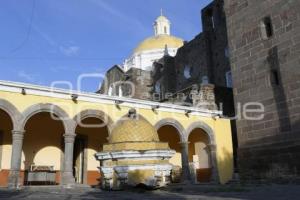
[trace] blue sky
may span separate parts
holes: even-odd
[[[97,73],[103,73],[114,64],[121,64],[131,53],[137,44],[145,38],[153,35],[152,23],[160,13],[160,9],[164,9],[164,14],[169,18],[172,24],[171,30],[173,35],[180,37],[186,40],[190,40],[202,30],[200,15],[200,10],[212,1],[210,0],[21,0],[1,0],[0,13],[0,23],[1,27],[0,36],[0,80],[5,80],[38,84],[50,86],[53,81],[68,81],[72,83],[73,89],[77,88],[77,79],[80,74]],[[99,86],[99,77],[85,78],[81,87],[84,91],[95,91]],[[68,87],[64,84],[60,84],[55,87]]]

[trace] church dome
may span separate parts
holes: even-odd
[[[150,123],[143,119],[140,119],[140,117],[134,118],[127,117],[124,119],[122,119],[112,131],[111,135],[109,139],[109,143],[131,142],[159,142],[159,139],[157,131],[155,129]]]
[[[148,38],[143,41],[135,48],[134,53],[139,53],[145,51],[153,50],[158,49],[164,49],[167,44],[168,49],[169,48],[175,48],[177,49],[183,46],[184,42],[182,39],[166,34],[161,34],[151,37]]]

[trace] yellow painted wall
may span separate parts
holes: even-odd
[[[9,118],[8,114],[3,111],[0,110],[0,130],[2,133],[2,144],[0,144],[2,147],[2,160],[0,168],[0,170],[3,169],[10,169],[11,153],[12,136],[11,132],[12,128],[12,123],[10,119]]]
[[[228,120],[217,120],[214,125],[213,127],[216,133],[215,138],[216,136],[217,152],[217,161],[220,179],[221,183],[225,183],[232,178],[233,172],[233,154],[232,143],[231,134],[230,121]]]
[[[148,120],[151,124],[155,125],[160,120],[164,118],[172,118],[180,122],[182,126],[186,129],[194,122],[201,121],[209,125],[214,130],[217,147],[217,157],[220,179],[223,184],[230,179],[231,179],[233,170],[232,151],[231,130],[230,125],[230,121],[226,119],[213,119],[208,117],[192,116],[188,117],[182,113],[167,112],[161,111],[153,112],[150,107],[149,109],[137,109],[138,113]],[[10,102],[21,112],[25,111],[30,106],[41,103],[51,103],[60,107],[68,113],[70,118],[72,118],[83,110],[90,109],[100,110],[109,115],[114,122],[115,122],[127,113],[130,108],[121,104],[119,110],[115,105],[86,102],[80,101],[76,104],[72,100],[55,98],[42,96],[28,95],[22,95],[18,93],[6,92],[0,91],[0,97]],[[8,161],[3,159],[3,165],[9,166]],[[4,148],[8,153],[10,147],[6,146]],[[94,151],[92,149],[89,155],[93,155]],[[94,169],[96,165],[91,165],[91,168]],[[58,158],[56,162],[60,162]],[[56,164],[57,168],[60,164]],[[56,156],[58,151],[57,150],[55,154]]]
[[[168,143],[170,148],[176,151],[175,155],[169,160],[170,163],[176,166],[182,166],[181,155],[180,139],[179,133],[177,131],[174,127],[168,125],[161,127],[158,131],[158,133],[160,141]]]
[[[210,168],[211,166],[210,161],[211,163],[210,153],[208,149],[207,148],[207,143],[203,142],[196,142],[194,143],[195,149],[195,156],[193,158],[193,162],[195,162],[199,165],[196,167],[201,168]]]
[[[107,143],[108,132],[106,127],[99,128],[85,127],[78,126],[76,129],[76,134],[79,135],[86,137],[87,141],[87,170],[98,171],[99,163],[94,157],[95,153],[96,153],[102,150],[104,142],[105,143]],[[102,123],[102,121],[98,119],[94,118],[88,118],[82,121],[82,122],[84,126],[87,125],[87,126]]]
[[[35,115],[30,119],[28,121],[25,127],[26,132],[25,132],[23,144],[23,151],[22,156],[21,169],[29,169],[31,164],[40,165],[54,166],[54,170],[60,170],[61,164],[61,154],[63,153],[62,146],[63,139],[64,129],[62,122],[52,120],[49,113],[40,113]]]
[[[196,145],[194,144],[201,142],[205,144],[209,144],[208,135],[201,129],[194,129],[190,134],[188,139],[189,143],[189,162],[193,162],[193,156],[196,155],[197,155]]]

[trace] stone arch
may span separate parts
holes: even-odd
[[[56,105],[47,103],[46,104],[42,103],[38,104],[36,104],[31,106],[25,110],[22,114],[22,117],[19,124],[18,125],[19,130],[24,130],[26,123],[31,117],[38,113],[44,112],[48,112],[57,116],[59,120],[61,120],[63,123],[65,131],[65,134],[70,135],[75,134],[72,132],[72,128],[74,127],[75,122],[69,118],[69,116],[63,109]]]
[[[17,129],[17,125],[20,118],[21,118],[21,114],[20,113],[15,106],[6,100],[2,99],[0,99],[0,109],[1,109],[7,113],[10,117],[13,123],[13,128],[16,129]]]
[[[159,121],[154,125],[156,126],[154,126],[157,131],[162,127],[168,125],[169,125],[175,128],[177,131],[179,135],[181,142],[185,141],[186,140],[185,137],[186,133],[185,135],[185,130],[183,126],[176,120],[171,118],[166,118],[164,119],[163,119]]]
[[[199,121],[192,123],[187,129],[186,133],[187,133],[186,139],[190,138],[189,137],[189,136],[194,129],[198,129],[198,128],[203,130],[207,135],[209,139],[210,143],[210,145],[216,145],[215,141],[215,137],[214,132],[210,126],[205,123],[201,121]]]
[[[109,136],[111,132],[113,127],[113,120],[104,112],[99,110],[87,109],[88,110],[84,110],[77,114],[73,119],[74,122],[77,122],[74,125],[73,129],[73,133],[75,133],[76,128],[80,121],[90,117],[96,118],[102,120],[105,125],[106,125],[108,130],[108,132]]]
[[[109,115],[104,112],[100,110],[92,109],[84,109],[77,113],[73,118],[74,123],[73,131],[76,135],[73,151],[73,160],[72,167],[76,183],[92,185],[98,185],[101,183],[99,181],[101,176],[100,172],[96,166],[98,165],[98,161],[96,161],[93,155],[98,152],[103,150],[103,145],[108,142],[108,138],[111,132],[113,122]],[[77,144],[79,140],[83,147]],[[81,160],[82,164],[78,163],[78,160]],[[79,156],[83,154],[83,157]]]
[[[208,136],[209,142],[208,146],[211,160],[212,171],[211,178],[211,182],[214,182],[219,183],[219,174],[217,164],[217,150],[216,146],[215,135],[213,130],[210,126],[205,123],[201,121],[199,121],[192,123],[187,129],[187,136],[186,138],[188,143],[188,141],[189,137],[193,130],[198,129],[202,129],[207,136]]]

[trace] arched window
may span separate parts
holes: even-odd
[[[111,85],[108,90],[108,95],[111,96],[112,96],[112,91],[113,89]]]
[[[229,58],[230,54],[229,55],[229,50],[228,45],[224,50],[225,57],[228,58]]]
[[[203,76],[202,79],[202,84],[208,84],[209,82],[208,77],[207,76]]]
[[[164,33],[167,34],[167,28],[168,27],[164,26]]]
[[[260,23],[261,32],[262,38],[263,39],[265,40],[268,39],[273,36],[273,28],[271,18],[268,16],[269,17],[265,17]]]
[[[159,82],[158,81],[155,85],[155,93],[160,93],[161,91],[161,86]]]
[[[229,72],[226,72],[226,83],[227,87],[232,88],[232,76],[231,71],[227,71]]]
[[[184,77],[187,79],[191,78],[191,72],[192,68],[190,66],[186,65],[184,69]]]
[[[118,96],[121,97],[123,96],[123,92],[121,84],[118,88]]]

